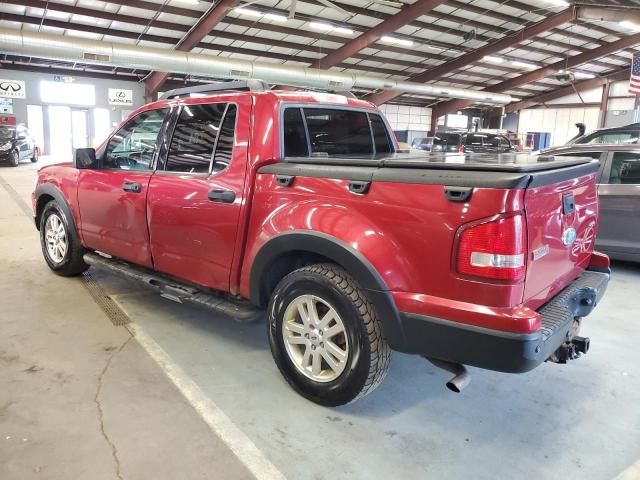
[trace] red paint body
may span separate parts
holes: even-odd
[[[451,202],[444,197],[444,185],[373,182],[366,196],[349,193],[348,180],[297,176],[291,187],[277,186],[274,174],[257,174],[260,167],[277,162],[280,157],[280,115],[282,104],[336,104],[379,112],[372,104],[334,95],[300,92],[226,93],[210,97],[156,102],[133,113],[180,104],[234,102],[239,107],[233,158],[230,167],[216,175],[172,175],[164,173],[103,170],[76,170],[70,163],[42,168],[37,184],[50,183],[61,191],[70,207],[85,246],[203,286],[249,298],[252,265],[262,246],[276,235],[294,230],[320,232],[356,250],[373,266],[390,291],[398,311],[415,313],[507,332],[528,333],[540,329],[540,318],[536,310],[588,267],[592,254],[598,210],[595,174],[532,189],[475,188],[469,202]],[[457,234],[464,224],[514,212],[525,213],[527,236],[526,277],[515,284],[460,276],[456,271],[455,262]],[[237,200],[229,205],[207,201],[207,192],[215,187],[235,191]],[[562,231],[573,226],[581,243],[578,249],[567,248],[561,241]],[[577,209],[570,215],[562,214],[562,193],[573,191]],[[120,188],[124,180],[142,183],[142,193],[125,192]],[[531,253],[545,244],[550,248],[544,257],[534,262]]]

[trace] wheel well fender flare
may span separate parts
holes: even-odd
[[[56,186],[49,184],[42,184],[37,187],[35,191],[36,205],[36,209],[34,219],[37,228],[39,231],[42,211],[46,203],[41,204],[40,199],[45,195],[54,199],[58,204],[67,218],[67,220],[72,231],[72,235],[79,235],[75,219],[68,202],[63,194]]]
[[[249,285],[250,289],[250,299],[255,305],[266,306],[269,300],[269,294],[266,281],[271,267],[276,261],[284,256],[299,253],[315,255],[325,258],[345,269],[359,284],[365,291],[366,295],[374,305],[377,313],[382,322],[387,340],[392,347],[400,343],[404,336],[402,330],[400,316],[390,292],[385,282],[376,270],[362,254],[349,245],[335,238],[320,232],[294,231],[279,234],[273,237],[264,244],[255,256],[251,269]]]

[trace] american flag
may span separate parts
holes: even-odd
[[[635,95],[640,95],[640,54],[636,53],[633,58],[630,81],[629,92]]]

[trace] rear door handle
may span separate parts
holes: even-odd
[[[142,185],[140,183],[134,182],[124,182],[122,186],[122,189],[129,192],[140,193],[142,189]]]
[[[236,198],[235,192],[228,190],[216,189],[208,192],[208,198],[210,201],[226,203],[233,203]]]

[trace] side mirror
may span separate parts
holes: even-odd
[[[96,157],[96,152],[94,148],[80,148],[76,149],[74,159],[74,167],[80,169],[90,169],[98,167],[98,163]]]

